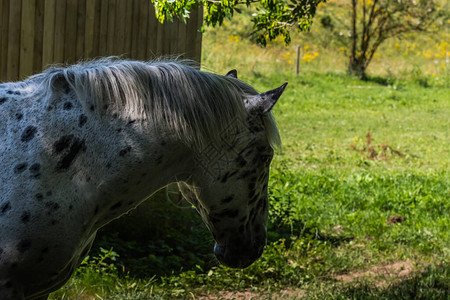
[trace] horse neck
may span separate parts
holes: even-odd
[[[99,175],[100,181],[98,183],[99,189],[102,193],[99,197],[106,198],[112,205],[116,205],[112,202],[125,201],[131,205],[137,205],[156,191],[170,183],[180,180],[185,180],[189,171],[192,167],[192,161],[190,151],[182,144],[167,135],[163,135],[156,129],[143,130],[131,129],[124,129],[123,135],[124,137],[121,141],[113,140],[107,147],[113,156],[107,158],[99,166],[104,174],[109,174],[107,181]]]
[[[136,207],[156,191],[172,182],[184,179],[184,175],[191,165],[191,156],[184,145],[157,128],[142,128],[138,122],[131,123],[125,120],[110,118],[106,116],[97,119],[95,113],[86,116],[88,120],[76,136],[84,143],[86,150],[74,160],[74,174],[69,170],[62,175],[69,184],[75,186],[87,201],[85,211],[94,211],[95,217],[87,222],[93,222],[93,228],[97,229],[110,221]],[[57,136],[61,135],[60,131],[68,131],[61,126],[49,134]],[[80,112],[74,114],[76,121]],[[71,118],[65,115],[63,119]],[[61,120],[60,124],[66,124]]]

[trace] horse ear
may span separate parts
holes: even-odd
[[[237,72],[234,68],[233,70],[230,70],[225,76],[237,79],[238,78],[237,76]]]
[[[281,86],[277,88],[263,93],[256,97],[258,98],[255,104],[255,107],[253,107],[253,110],[257,110],[258,112],[267,113],[271,110],[284,91],[284,90],[288,83],[286,82]]]

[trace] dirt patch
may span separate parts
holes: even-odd
[[[260,293],[253,291],[238,292],[226,291],[219,292],[214,294],[200,295],[194,296],[193,293],[191,299],[200,300],[253,300],[268,299],[272,300],[291,299],[298,299],[303,298],[306,292],[300,289],[296,289],[284,289],[275,293],[270,293],[266,292]]]
[[[339,281],[346,282],[350,282],[370,280],[377,287],[386,287],[395,282],[396,282],[411,278],[416,271],[417,273],[417,268],[413,266],[411,262],[407,261],[399,261],[387,265],[375,266],[368,270],[339,275],[334,278]]]
[[[387,224],[390,225],[399,223],[403,223],[406,219],[403,217],[399,215],[395,215],[393,216],[387,220]]]

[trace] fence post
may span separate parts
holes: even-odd
[[[301,46],[297,45],[297,54],[296,69],[296,76],[300,75],[299,74],[299,70],[300,58],[300,47]]]

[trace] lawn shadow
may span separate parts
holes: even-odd
[[[335,247],[337,247],[343,243],[349,242],[355,238],[349,235],[337,234],[332,233],[332,234],[320,232],[317,227],[309,227],[304,223],[298,220],[290,218],[288,223],[285,218],[277,218],[270,221],[268,225],[268,243],[275,242],[279,241],[281,239],[285,240],[286,247],[289,247],[294,238],[301,237],[308,237],[313,240],[328,242]]]

